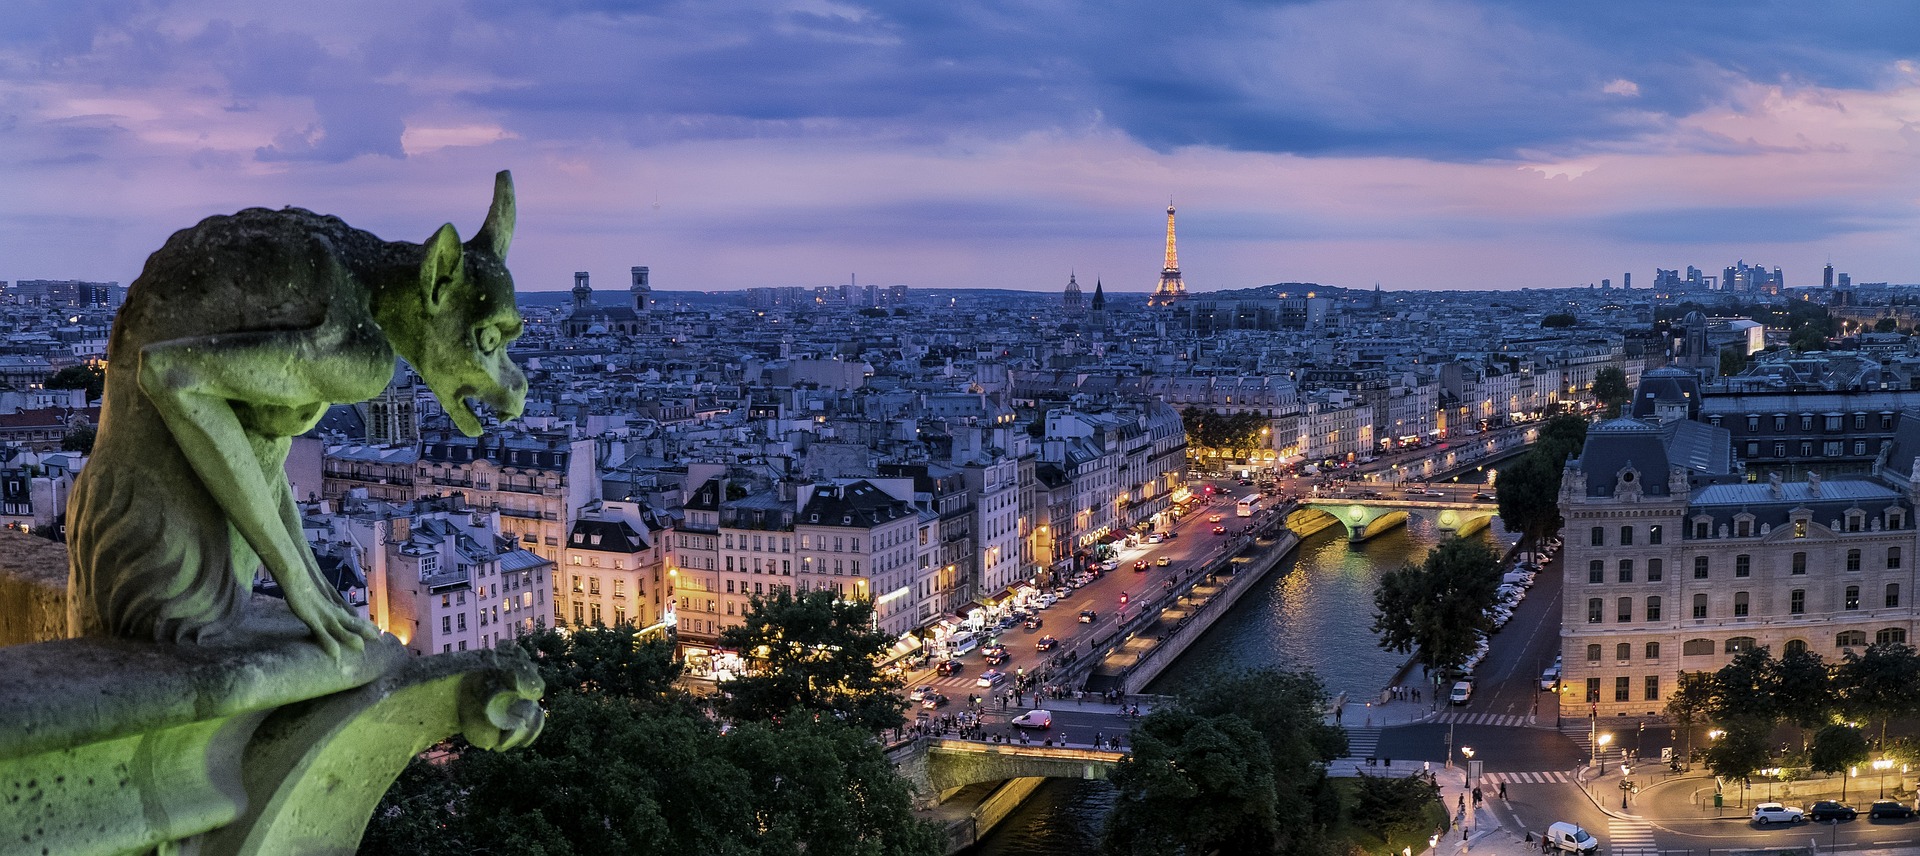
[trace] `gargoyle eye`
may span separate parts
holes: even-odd
[[[477,347],[482,353],[491,354],[499,348],[502,339],[500,331],[496,325],[486,324],[479,327],[476,331],[475,339]]]

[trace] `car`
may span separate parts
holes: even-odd
[[[997,652],[988,652],[983,654],[983,659],[988,665],[997,666],[1003,664],[1009,659],[1009,655],[1003,649]]]
[[[1170,566],[1171,562],[1171,558],[1167,556],[1160,556],[1155,561],[1155,565],[1162,567]]]
[[[1057,596],[1051,593],[1044,593],[1038,597],[1038,603],[1042,609],[1049,608],[1057,603],[1059,599]]]
[[[1164,542],[1164,535],[1160,533],[1153,533],[1148,536],[1147,542],[1150,544],[1159,544]]]
[[[1539,689],[1543,692],[1553,691],[1558,688],[1561,672],[1560,667],[1556,665],[1545,670],[1541,673],[1539,681]]]
[[[1243,486],[1250,486],[1254,483],[1249,479],[1243,478],[1239,479],[1238,483]]]
[[[935,688],[930,685],[913,688],[909,695],[909,699],[914,702],[918,702],[922,701],[930,694],[937,694]]]
[[[1104,571],[1111,571],[1115,570],[1120,566],[1120,561],[1111,559],[1100,563],[1100,569]]]
[[[1058,640],[1054,637],[1050,635],[1045,635],[1038,639],[1035,644],[1036,650],[1042,652],[1051,650],[1058,644]]]
[[[1212,534],[1219,535],[1226,534],[1227,530],[1223,525],[1216,525],[1212,527]]]
[[[975,687],[990,688],[1006,679],[1006,674],[996,669],[988,669],[977,677],[975,683]]]
[[[1830,800],[1815,801],[1810,807],[1807,816],[1811,821],[1836,820],[1854,820],[1857,816],[1857,810],[1853,807],[1844,803]]]
[[[1442,497],[1446,495],[1443,491],[1429,488],[1423,491],[1423,495],[1430,497]]]
[[[1880,800],[1873,803],[1869,810],[1869,819],[1892,818],[1911,818],[1916,816],[1916,809],[1900,802],[1892,800]]]
[[[1597,840],[1592,834],[1576,824],[1564,822],[1556,822],[1550,825],[1544,837],[1547,844],[1558,851],[1582,854],[1594,854],[1598,852],[1599,844]]]
[[[1170,530],[1163,535],[1166,540],[1173,540],[1179,536],[1178,530]]]
[[[1051,728],[1052,715],[1050,711],[1039,709],[1035,709],[1013,717],[1009,722],[1013,727],[1044,730]]]
[[[1144,572],[1148,570],[1150,566],[1147,560],[1143,559],[1136,561],[1133,566],[1133,570],[1136,572]]]
[[[949,699],[944,695],[936,692],[926,695],[921,703],[924,709],[936,709],[949,703]]]
[[[957,675],[962,672],[964,668],[964,664],[956,660],[949,659],[941,662],[936,668],[937,674],[943,677]]]
[[[1756,805],[1753,811],[1752,818],[1754,823],[1762,826],[1774,823],[1785,823],[1790,824],[1803,822],[1805,818],[1805,813],[1803,809],[1796,807],[1789,807],[1777,802],[1764,802]]]
[[[1219,514],[1211,514],[1208,519],[1208,523],[1219,523],[1223,521],[1223,515]]]
[[[1495,495],[1485,492],[1475,492],[1472,497],[1474,500],[1481,501],[1495,501]]]
[[[1023,622],[1025,629],[1032,630],[1042,628],[1043,623],[1042,619],[1038,616],[1030,616]]]
[[[1472,691],[1471,681],[1461,680],[1453,684],[1449,697],[1450,705],[1464,705],[1469,702]]]
[[[1093,623],[1097,618],[1097,612],[1090,609],[1081,611],[1078,616],[1079,623]]]

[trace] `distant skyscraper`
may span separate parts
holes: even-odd
[[[1175,208],[1170,204],[1167,209],[1167,224],[1164,265],[1158,285],[1148,302],[1148,306],[1169,306],[1186,298],[1186,291],[1178,263],[1175,236]]]
[[[1822,284],[1823,288],[1832,288],[1834,285],[1834,280],[1835,272],[1831,262],[1828,262],[1823,269],[1823,275]]]
[[[1628,290],[1632,289],[1631,282],[1631,272],[1623,272],[1623,276],[1622,285],[1623,289]]]
[[[1081,289],[1074,274],[1070,273],[1069,283],[1067,284],[1062,297],[1062,308],[1064,313],[1071,316],[1079,316],[1085,309],[1083,302]]]

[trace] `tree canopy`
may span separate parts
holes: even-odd
[[[1259,414],[1246,412],[1226,414],[1190,407],[1181,413],[1189,444],[1199,448],[1219,450],[1240,457],[1250,450],[1267,447],[1269,435],[1263,435],[1262,430],[1270,428],[1270,419]]]
[[[100,399],[104,388],[105,370],[98,365],[87,363],[62,368],[47,378],[42,385],[47,389],[86,389],[88,401]]]
[[[550,856],[707,853],[778,856],[806,853],[849,853],[861,856],[936,856],[944,851],[940,830],[912,816],[910,792],[870,733],[829,716],[797,714],[766,720],[724,722],[708,704],[675,688],[679,667],[665,642],[636,639],[632,626],[582,628],[566,633],[547,629],[516,640],[532,655],[547,685],[545,732],[530,746],[506,752],[476,752],[453,740],[435,759],[415,758],[375,811],[359,852],[372,856],[470,856],[479,852]]]
[[[1408,565],[1384,575],[1374,597],[1376,607],[1372,627],[1382,648],[1399,653],[1412,653],[1415,661],[1435,674],[1461,669],[1477,647],[1479,640],[1493,629],[1487,610],[1494,602],[1500,581],[1498,558],[1483,542],[1453,537],[1429,552],[1422,565]]]
[[[1577,322],[1576,316],[1571,313],[1550,313],[1542,318],[1541,327],[1546,328],[1572,328]]]
[[[723,630],[720,645],[739,651],[753,666],[749,673],[726,684],[728,699],[720,705],[724,713],[742,719],[771,720],[797,709],[826,714],[870,731],[896,727],[904,722],[899,680],[883,673],[877,663],[892,643],[891,637],[875,629],[873,604],[864,600],[841,600],[832,590],[817,590],[796,595],[782,587],[766,597],[754,596],[743,623]]]
[[[1621,369],[1613,366],[1606,366],[1596,371],[1592,387],[1592,393],[1595,399],[1606,407],[1609,418],[1621,416],[1621,406],[1628,401],[1632,393],[1624,373]]]
[[[1561,527],[1558,498],[1565,461],[1583,447],[1588,422],[1577,414],[1552,417],[1542,428],[1532,448],[1515,461],[1499,468],[1495,494],[1501,519],[1509,530],[1542,538]]]

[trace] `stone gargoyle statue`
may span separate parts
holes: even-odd
[[[418,372],[463,433],[477,437],[483,425],[470,400],[482,401],[503,419],[520,415],[527,383],[505,349],[523,330],[505,258],[516,220],[512,178],[504,170],[497,175],[491,208],[476,236],[462,244],[452,224],[441,226],[425,244],[386,241],[334,218],[299,209],[252,209],[210,218],[172,235],[131,285],[110,335],[102,417],[93,454],[74,485],[69,516],[70,574],[68,618],[70,634],[193,643],[211,641],[235,627],[262,564],[320,647],[337,658],[343,645],[359,651],[380,632],[349,609],[322,573],[302,534],[301,519],[283,468],[292,437],[313,428],[331,404],[363,401],[379,393],[391,379],[397,354]]]

